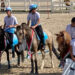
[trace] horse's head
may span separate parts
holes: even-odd
[[[21,24],[24,35],[24,36],[29,35],[30,35],[31,31],[31,28],[25,23],[23,23]]]
[[[4,36],[4,31],[3,26],[0,26],[0,38]]]
[[[56,34],[57,38],[56,39],[58,44],[58,48],[59,52],[63,51],[65,47],[66,49],[68,45],[69,47],[70,45],[71,37],[66,31],[62,31],[58,34]]]
[[[60,53],[63,49],[63,47],[65,43],[64,37],[64,33],[62,32],[58,33],[60,34],[56,34],[57,38],[56,36],[56,40],[58,44],[58,49]]]
[[[0,49],[3,50],[4,48],[4,39],[5,33],[3,28],[2,27],[1,25],[0,28]]]
[[[22,43],[23,37],[23,33],[22,26],[20,24],[16,29],[16,34],[18,38],[19,43]]]

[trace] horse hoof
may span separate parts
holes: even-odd
[[[35,72],[35,75],[39,75],[38,72]]]
[[[32,71],[29,73],[33,75],[35,73]]]
[[[8,66],[8,69],[12,68],[10,67],[12,66]]]
[[[20,63],[16,64],[19,66],[20,66]]]
[[[15,58],[15,55],[12,55],[12,58]]]
[[[1,68],[1,63],[0,65],[0,70]]]

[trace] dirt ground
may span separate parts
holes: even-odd
[[[75,13],[58,13],[50,14],[49,16],[49,20],[48,18],[48,14],[44,13],[41,13],[41,24],[43,27],[44,28],[50,31],[51,33],[52,31],[53,36],[54,44],[57,49],[57,44],[55,38],[56,38],[54,34],[57,33],[62,30],[65,30],[67,24],[71,24],[70,23],[71,18],[75,16]],[[16,66],[17,62],[16,63],[16,59],[12,59],[11,57],[11,53],[10,55],[11,61],[11,68],[9,71],[7,68],[6,53],[3,53],[2,58],[2,68],[0,70],[0,75],[29,75],[31,69],[30,60],[29,59],[25,59],[24,63],[20,63],[22,64],[20,66]],[[50,66],[51,66],[50,62],[50,58],[48,53],[46,53],[45,62],[45,66],[44,70],[40,70],[41,60],[41,55],[38,54],[38,61],[39,71],[40,75],[61,75],[62,71],[59,67],[58,68],[59,62],[57,58],[56,58],[54,54],[53,55],[53,60],[55,68],[51,68]],[[12,15],[15,15],[17,17],[19,25],[20,24],[23,22],[26,22],[27,16],[27,14],[25,13],[15,13]],[[2,13],[4,14],[0,14],[0,25],[3,25],[4,21],[3,20],[6,15],[7,14]]]

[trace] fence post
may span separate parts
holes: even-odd
[[[54,11],[53,2],[52,0],[51,1],[51,12],[53,12]]]
[[[39,0],[38,1],[38,3],[37,3],[39,7],[38,6],[38,11],[40,6],[39,2],[40,4]]]
[[[31,0],[29,0],[29,4],[31,4]]]
[[[24,9],[26,12],[26,0],[24,0]]]
[[[48,10],[49,4],[47,0],[47,9],[48,15],[47,19],[49,19],[49,14],[50,16],[49,12],[50,14],[49,8]]]
[[[10,8],[10,0],[8,0],[8,5]]]

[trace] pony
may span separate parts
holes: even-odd
[[[40,50],[42,54],[42,62],[41,69],[45,68],[44,67],[45,51],[46,50],[43,50],[39,48],[40,44],[40,39],[39,41],[35,31],[28,26],[27,27],[26,23],[22,23],[21,26],[18,27],[20,31],[21,29],[23,33],[25,38],[26,38],[26,43],[29,43],[30,45],[30,51],[29,49],[31,56],[31,73],[34,73],[34,62],[35,64],[35,73],[38,74],[38,70],[37,61],[37,51],[39,51]],[[51,67],[55,67],[54,66],[52,58],[52,50],[54,49],[55,54],[57,54],[53,44],[53,38],[51,33],[46,30],[44,31],[47,33],[44,33],[46,37],[45,40],[45,47],[47,45],[49,49],[49,53],[51,60]],[[34,59],[33,61],[33,57],[34,55]],[[20,34],[19,36],[21,36]],[[31,41],[31,45],[30,43]]]
[[[1,66],[1,60],[2,52],[4,52],[5,51],[7,55],[8,67],[9,70],[11,68],[10,63],[9,54],[9,50],[13,48],[11,47],[8,39],[8,37],[9,37],[7,33],[7,32],[4,31],[3,26],[0,26],[0,68]],[[14,50],[16,53],[18,57],[18,61],[19,62],[17,62],[19,66],[20,61],[19,60],[20,60],[20,56],[21,52],[18,51],[18,45],[20,42],[16,36],[17,35],[13,34],[15,37],[13,38],[17,38],[12,42],[14,42],[13,46],[14,44],[13,49],[14,51],[12,51],[12,57],[15,57]],[[23,55],[22,56],[23,58]]]
[[[55,34],[57,36],[56,39],[56,40],[58,44],[58,50],[60,54],[60,58],[62,62],[63,60],[65,62],[66,57],[67,58],[68,58],[72,57],[70,56],[71,44],[70,46],[71,37],[68,32],[64,31],[59,32],[61,33]],[[64,63],[63,64],[64,67]]]

